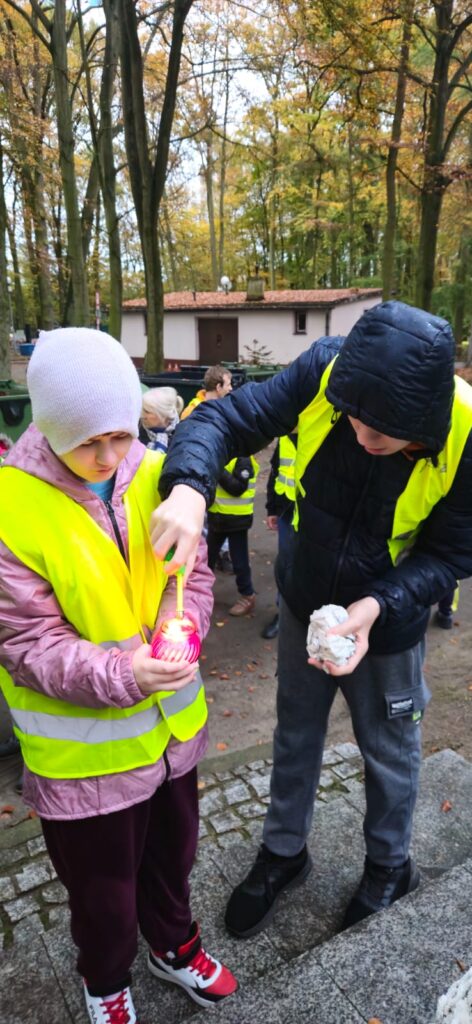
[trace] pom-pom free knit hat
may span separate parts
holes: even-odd
[[[46,437],[52,449],[58,456],[69,452],[90,438],[115,431],[122,431],[137,436],[142,403],[142,393],[138,375],[133,363],[120,343],[105,333],[89,328],[68,327],[40,333],[28,366],[27,384],[31,399],[33,422]]]

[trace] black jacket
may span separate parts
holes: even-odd
[[[202,404],[193,414],[191,431],[180,428],[160,479],[163,497],[175,483],[188,483],[211,500],[215,480],[231,456],[257,452],[273,438],[290,432],[318,390],[322,373],[335,354],[340,353],[330,377],[327,397],[341,414],[304,474],[305,499],[300,502],[300,525],[283,564],[279,562],[277,570],[279,590],[296,616],[306,624],[312,610],[330,601],[344,606],[369,594],[380,601],[381,613],[370,634],[370,648],[374,654],[406,650],[423,637],[430,607],[459,579],[472,575],[472,439],[469,435],[451,491],[431,511],[409,556],[393,568],[388,551],[395,507],[414,465],[402,452],[387,457],[369,455],[359,444],[346,415],[351,415],[387,435],[421,443],[427,447],[415,454],[414,459],[436,458],[448,433],[453,394],[454,340],[448,322],[398,302],[386,302],[366,312],[346,338],[326,338],[316,342],[285,370],[262,384],[249,383],[219,402]]]
[[[238,458],[231,472],[224,468],[218,479],[219,484],[230,496],[239,497],[248,489],[248,483],[253,474],[252,464],[250,458]],[[250,529],[253,521],[253,516],[221,513],[208,511],[208,528],[214,532],[230,533]]]

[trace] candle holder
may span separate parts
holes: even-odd
[[[194,623],[191,618],[184,613],[183,617],[174,617],[163,620],[158,629],[153,636],[151,642],[151,653],[153,658],[174,663],[184,661],[192,664],[198,660],[201,649],[201,641]]]

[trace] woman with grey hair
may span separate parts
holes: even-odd
[[[166,453],[171,439],[179,420],[184,404],[183,400],[174,387],[164,386],[150,389],[143,394],[143,400],[139,438],[148,448]]]

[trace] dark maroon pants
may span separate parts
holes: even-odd
[[[150,799],[118,812],[86,819],[53,821],[42,819],[41,823],[50,858],[69,895],[72,937],[79,950],[77,965],[92,995],[108,995],[128,985],[131,979],[130,969],[136,954],[138,929],[153,950],[164,951],[174,949],[188,937],[191,923],[188,878],[194,861],[198,835],[198,806],[197,773],[196,768],[183,777],[163,783]]]

